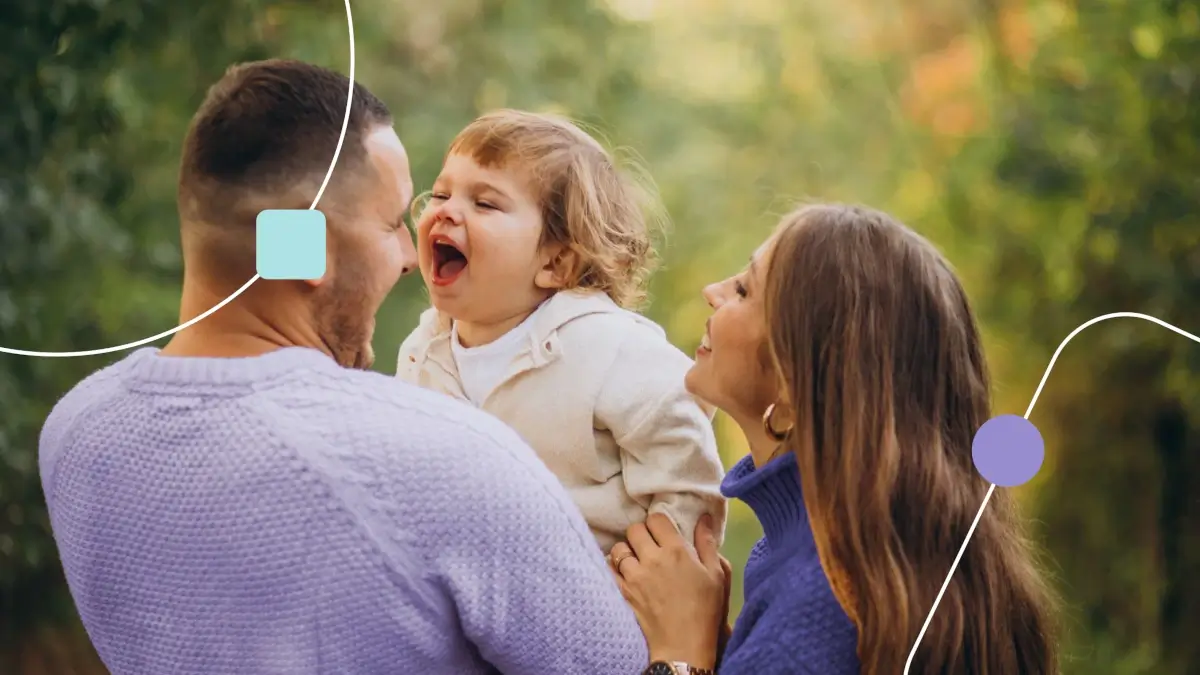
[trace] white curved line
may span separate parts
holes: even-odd
[[[116,346],[90,350],[63,352],[53,352],[22,350],[0,346],[0,353],[24,356],[51,358],[66,358],[98,355],[126,350],[151,343],[187,328],[208,317],[238,297],[261,277],[256,273],[252,278],[229,296],[213,307],[196,317],[167,331],[139,340]],[[309,210],[315,209],[334,172],[347,132],[352,109],[355,71],[355,42],[350,0],[344,0],[346,9],[350,42],[349,88],[344,120],[331,164]]]
[[[1195,342],[1200,343],[1200,337],[1150,315],[1131,312],[1116,312],[1096,317],[1082,324],[1072,331],[1060,344],[1054,353],[1025,413],[1024,418],[1028,419],[1059,356],[1066,345],[1083,330],[1099,322],[1114,318],[1137,318],[1149,321],[1170,330]],[[943,596],[989,501],[996,488],[994,483],[989,488],[972,524],[937,596],[907,659],[903,675],[908,675],[917,650]]]
[[[1056,361],[1066,344],[1083,330],[1088,327],[1102,321],[1114,318],[1137,318],[1152,322],[1200,344],[1200,337],[1179,328],[1171,324],[1149,315],[1131,312],[1117,312],[1096,317],[1080,325],[1065,338],[1056,350],[1028,407],[1024,417],[1029,418]]]
[[[337,163],[346,136],[351,115],[355,82],[355,40],[350,0],[344,0],[346,10],[350,48],[349,82],[346,108],[342,127],[331,164],[309,210],[314,210],[318,203],[331,178]]]

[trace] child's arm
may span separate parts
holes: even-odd
[[[623,477],[627,492],[635,499],[649,500],[649,512],[661,512],[671,517],[684,537],[691,543],[699,517],[706,511],[712,515],[719,546],[723,538],[727,509],[725,500],[719,490],[724,471],[717,447],[710,413],[684,387],[684,377],[692,365],[691,359],[661,337],[639,327],[627,337],[599,395],[596,412],[597,419],[610,430],[622,452]]]

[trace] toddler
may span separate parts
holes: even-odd
[[[606,555],[627,529],[653,512],[666,513],[690,542],[700,515],[710,513],[720,542],[727,510],[719,488],[723,473],[711,423],[712,413],[684,389],[684,377],[693,361],[668,342],[661,327],[632,310],[642,299],[653,256],[646,216],[636,190],[599,143],[570,122],[551,116],[504,109],[478,118],[457,136],[416,223],[420,269],[433,304],[400,348],[397,377],[466,401],[503,420],[525,439],[572,495]]]

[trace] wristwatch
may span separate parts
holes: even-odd
[[[715,675],[715,671],[710,669],[703,669],[691,666],[683,662],[677,662],[655,661],[649,665],[642,675]]]

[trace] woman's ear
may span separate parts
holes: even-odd
[[[795,422],[795,410],[791,401],[786,380],[773,357],[771,361],[773,367],[769,368],[769,385],[763,393],[767,395],[766,399],[772,402],[771,417],[774,428],[782,430],[790,428]]]
[[[578,258],[576,252],[566,246],[555,244],[544,248],[542,259],[542,265],[535,277],[534,282],[538,288],[549,290],[561,290],[570,284],[575,274]]]
[[[792,407],[786,400],[786,396],[781,396],[780,400],[775,409],[774,418],[781,428],[791,428],[795,422],[795,413]]]

